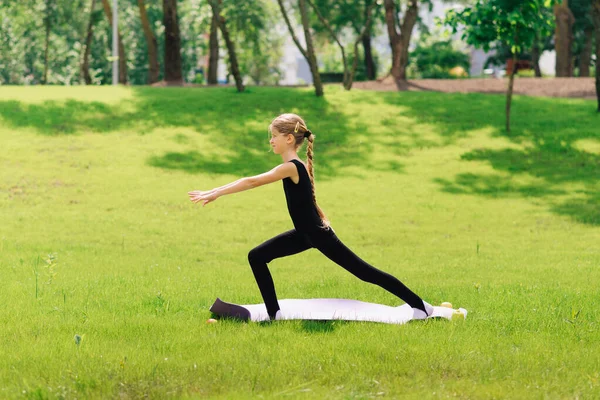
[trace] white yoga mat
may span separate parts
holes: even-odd
[[[333,320],[364,321],[397,324],[403,324],[413,319],[413,309],[407,304],[396,307],[347,299],[329,299],[289,299],[279,300],[280,310],[280,320]],[[257,322],[269,320],[265,304],[239,305],[225,302],[217,298],[210,310],[217,315],[224,317],[232,317]],[[450,308],[434,306],[434,312],[429,318],[441,318],[452,319],[452,315],[456,310]],[[467,312],[464,308],[459,309],[466,318]]]

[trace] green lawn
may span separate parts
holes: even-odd
[[[329,85],[324,99],[316,99],[311,89],[253,88],[239,95],[233,89],[0,87],[0,301],[0,398],[239,398],[243,397],[280,398],[595,398],[600,396],[600,130],[600,119],[593,101],[515,97],[512,133],[504,133],[504,96],[472,94],[348,92]],[[247,260],[248,250],[291,227],[281,183],[222,198],[204,208],[188,202],[187,191],[208,189],[270,169],[282,160],[269,151],[267,125],[279,112],[299,112],[315,135],[316,195],[341,240],[369,263],[394,275],[434,305],[447,300],[470,311],[466,322],[418,321],[404,325],[339,322],[323,323],[290,321],[262,324],[227,321],[206,325],[215,297],[245,305],[262,301]],[[379,287],[360,281],[313,249],[269,264],[280,298],[338,297],[400,306],[401,301]]]

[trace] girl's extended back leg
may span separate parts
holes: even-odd
[[[360,279],[367,282],[375,284],[385,289],[403,300],[413,308],[416,308],[429,314],[426,310],[422,299],[408,288],[399,280],[393,276],[374,267],[363,260],[355,254],[338,239],[334,232],[328,232],[313,239],[314,246],[327,257]]]

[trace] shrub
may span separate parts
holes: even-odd
[[[451,40],[444,40],[431,43],[421,41],[410,55],[409,62],[412,66],[411,70],[420,78],[447,79],[460,77],[464,74],[450,73],[451,70],[457,67],[461,67],[467,72],[470,67],[469,55],[455,49],[452,45]]]

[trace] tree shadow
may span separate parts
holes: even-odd
[[[591,101],[519,96],[514,97],[511,132],[507,133],[504,128],[504,96],[473,94],[452,94],[418,93],[410,96],[385,93],[385,98],[391,104],[407,108],[406,115],[433,125],[444,139],[439,145],[448,145],[460,138],[470,137],[483,129],[490,130],[492,137],[505,138],[511,145],[504,148],[481,148],[464,152],[460,159],[466,162],[482,162],[491,166],[498,174],[460,173],[452,180],[434,178],[444,192],[459,194],[473,194],[490,197],[510,197],[533,198],[545,204],[552,212],[570,217],[579,222],[595,225],[600,224],[600,151],[592,151],[589,147],[590,140],[600,146],[600,135],[598,129],[600,118]]]
[[[469,131],[489,127],[499,128],[503,126],[504,120],[503,113],[503,98],[499,96],[479,94],[424,92],[383,92],[381,95],[386,103],[402,109],[405,116],[412,118],[422,124],[432,124],[438,133],[445,140],[438,145],[443,146],[454,143],[458,139],[470,136]]]
[[[553,205],[551,209],[558,214],[568,216],[581,223],[593,225],[600,225],[600,190],[594,191],[586,191],[582,192],[580,197],[575,197],[568,200]]]
[[[71,99],[30,103],[13,100],[0,101],[0,117],[5,125],[18,129],[29,128],[40,134],[57,136],[87,133],[109,134],[125,130],[142,135],[160,133],[160,128],[184,128],[211,146],[205,150],[192,145],[193,139],[179,133],[174,138],[184,150],[164,152],[147,160],[147,166],[184,171],[191,174],[206,173],[236,175],[251,175],[265,172],[275,164],[266,153],[269,149],[267,127],[274,117],[285,112],[295,112],[301,115],[315,134],[315,171],[319,181],[342,175],[361,173],[344,168],[359,165],[360,169],[404,173],[404,159],[417,149],[448,146],[478,134],[505,139],[509,144],[505,148],[489,147],[466,151],[461,157],[462,161],[490,165],[498,175],[467,173],[459,174],[452,180],[433,178],[443,191],[458,194],[474,194],[484,196],[534,198],[554,212],[588,224],[599,225],[600,205],[598,201],[600,168],[600,151],[590,151],[585,141],[599,141],[598,124],[600,119],[593,102],[551,98],[514,96],[511,134],[504,131],[504,95],[423,92],[373,92],[357,90],[338,95],[331,87],[324,98],[316,98],[310,89],[278,88],[248,88],[247,92],[239,94],[232,88],[164,88],[132,87],[128,98],[112,103]]]
[[[514,183],[511,176],[487,175],[480,175],[469,173],[457,174],[454,181],[438,178],[433,180],[437,183],[442,186],[442,190],[448,193],[459,194],[473,194],[486,196],[494,198],[527,197],[542,198],[546,196],[556,196],[565,194],[565,191],[548,188],[543,185]]]
[[[6,124],[14,128],[33,128],[40,134],[51,136],[68,135],[75,134],[81,131],[90,131],[96,133],[103,133],[121,128],[128,117],[128,114],[119,113],[119,109],[101,102],[85,102],[69,99],[64,101],[48,100],[39,104],[35,103],[31,104],[19,102],[14,100],[0,101],[0,116]]]
[[[0,118],[7,125],[14,128],[30,128],[43,135],[56,136],[89,133],[109,134],[125,130],[139,134],[151,134],[162,128],[185,128],[201,136],[219,151],[202,151],[192,146],[187,150],[176,152],[171,151],[148,159],[147,164],[154,167],[184,171],[190,173],[207,173],[241,175],[258,174],[272,168],[274,163],[267,154],[270,150],[267,128],[273,118],[282,113],[293,112],[302,116],[316,136],[315,147],[315,171],[319,178],[327,179],[341,173],[340,168],[346,165],[365,164],[370,156],[371,149],[368,143],[357,147],[351,144],[355,130],[350,129],[344,116],[343,107],[331,103],[325,98],[316,98],[310,89],[276,88],[249,88],[243,93],[236,93],[234,88],[205,89],[189,88],[164,88],[132,87],[132,97],[111,104],[95,101],[86,101],[71,99],[29,103],[12,100],[0,101]],[[188,138],[179,134],[175,139],[184,146]]]
[[[267,129],[273,118],[282,113],[293,112],[301,116],[316,136],[314,147],[315,171],[319,178],[327,179],[340,174],[339,167],[343,165],[364,162],[369,156],[368,146],[355,147],[348,144],[352,137],[348,132],[342,109],[331,103],[325,98],[316,98],[310,89],[270,88],[250,88],[247,93],[237,94],[232,91],[219,90],[205,91],[201,101],[197,91],[187,100],[176,94],[171,98],[157,90],[142,90],[136,93],[142,104],[153,104],[162,102],[167,99],[175,105],[170,113],[170,126],[177,126],[178,114],[186,115],[190,111],[176,105],[195,100],[200,121],[197,125],[205,128],[199,130],[219,151],[218,153],[193,150],[178,152],[167,152],[163,155],[150,158],[148,164],[155,167],[180,170],[190,173],[208,173],[242,175],[258,174],[269,170],[281,159],[277,156],[267,154],[271,151]],[[298,154],[304,158],[305,147]]]

